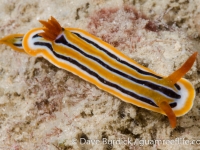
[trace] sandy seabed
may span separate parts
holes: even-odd
[[[185,76],[194,86],[196,90],[196,95],[193,108],[185,115],[177,119],[177,126],[174,130],[170,126],[167,117],[138,107],[124,102],[117,98],[101,90],[71,73],[58,68],[51,64],[43,58],[34,58],[22,53],[15,52],[5,45],[0,45],[0,149],[5,150],[65,150],[69,149],[78,150],[86,150],[90,149],[101,150],[119,150],[124,149],[139,150],[146,149],[150,150],[157,149],[167,150],[172,149],[200,149],[200,104],[199,97],[200,93],[199,64],[199,56],[192,68]],[[39,19],[47,20],[50,16],[54,16],[60,23],[63,27],[76,27],[87,31],[93,34],[114,46],[122,52],[139,63],[149,68],[162,75],[167,76],[182,65],[194,51],[200,51],[199,36],[200,38],[200,0],[189,1],[185,0],[171,1],[145,0],[141,1],[129,0],[68,0],[50,1],[46,0],[42,1],[36,0],[0,0],[0,37],[16,33],[25,33],[35,27],[40,27]]]

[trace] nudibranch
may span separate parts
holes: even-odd
[[[83,79],[95,85],[99,88],[115,96],[124,101],[146,109],[166,115],[167,115],[173,129],[176,125],[176,117],[184,115],[191,109],[195,95],[195,91],[193,85],[187,80],[182,77],[189,71],[196,59],[197,53],[192,54],[186,62],[177,70],[167,77],[164,77],[159,75],[126,56],[114,47],[85,31],[75,28],[62,28],[55,18],[51,17],[48,21],[40,21],[43,27],[30,30],[25,35],[19,34],[10,35],[0,40],[0,43],[6,44],[15,50],[20,52],[24,52],[32,56],[41,56],[43,57],[56,66],[65,70],[69,71]]]

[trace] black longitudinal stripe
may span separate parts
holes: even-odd
[[[56,40],[55,42],[58,43],[64,44],[64,45],[69,47],[75,50],[80,53],[86,57],[91,59],[95,61],[110,71],[115,73],[134,82],[143,86],[145,86],[152,89],[156,91],[158,91],[169,97],[174,99],[178,99],[182,97],[181,96],[172,90],[164,87],[165,86],[161,86],[148,81],[145,81],[137,79],[126,74],[122,72],[111,67],[99,59],[93,56],[89,55],[82,50],[75,46],[69,43],[63,35],[61,36],[57,39]]]
[[[177,90],[181,90],[181,88],[176,82],[174,85],[177,89]]]
[[[34,45],[44,46],[48,48],[55,56],[56,57],[62,60],[64,60],[70,62],[70,63],[75,65],[85,72],[86,72],[90,75],[96,78],[102,83],[109,86],[114,88],[118,90],[123,93],[128,95],[143,102],[147,103],[153,106],[158,107],[154,102],[149,99],[145,97],[143,97],[134,93],[123,88],[118,85],[113,83],[106,80],[100,76],[95,72],[91,70],[77,61],[69,57],[64,56],[56,53],[53,49],[51,44],[50,43],[40,42],[34,42]]]
[[[19,43],[13,43],[13,45],[18,47],[22,47],[22,43],[18,44]]]
[[[177,104],[178,103],[174,102],[169,104],[171,108],[173,108],[177,106]]]
[[[139,73],[144,74],[142,75],[147,75],[155,77],[159,79],[162,79],[162,77],[156,75],[149,72],[147,72],[136,67],[132,65],[127,62],[122,60],[115,55],[111,53],[102,47],[90,40],[82,36],[78,33],[74,32],[70,32],[74,34],[86,42],[92,45],[98,49],[103,51],[104,52],[112,58],[121,63],[128,66],[133,69]],[[180,86],[177,84],[175,84],[175,87],[179,90],[180,90]]]
[[[39,34],[35,34],[32,38],[34,38],[41,37]]]
[[[111,53],[102,47],[90,40],[86,38],[75,32],[71,32],[76,35],[83,40],[92,45],[98,49],[102,50],[104,52],[112,58],[121,63],[127,66],[128,66],[134,70],[140,73],[140,74],[147,75],[155,77],[159,79],[162,79],[162,77],[156,75],[149,72],[147,72],[143,70],[141,70],[141,69],[134,66],[123,60],[122,60],[115,55]]]

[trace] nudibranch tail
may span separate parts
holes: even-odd
[[[7,44],[5,45],[9,46],[16,51],[21,52],[25,53],[23,52],[25,52],[22,45],[22,42],[24,34],[11,34],[13,35],[9,35],[1,39],[0,40],[0,44]]]
[[[177,127],[176,126],[176,117],[172,109],[168,103],[164,101],[160,103],[159,107],[164,111],[168,118],[171,126],[173,128]]]
[[[167,77],[166,80],[171,81],[169,82],[173,84],[173,85],[185,75],[191,68],[196,59],[198,52],[196,52],[192,54],[188,59],[182,66],[182,67],[177,70]]]
[[[38,34],[41,36],[45,39],[47,40],[54,41],[58,35],[62,32],[62,28],[55,18],[54,19],[51,15],[51,18],[47,21],[39,20],[40,23],[43,24],[44,28],[43,31],[45,32]]]

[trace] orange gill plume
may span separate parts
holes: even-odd
[[[41,36],[45,39],[47,40],[54,41],[58,35],[62,32],[62,28],[61,26],[55,18],[51,16],[51,17],[48,21],[40,20],[39,21],[42,25],[43,23],[44,28],[43,31],[45,32],[38,34]]]

